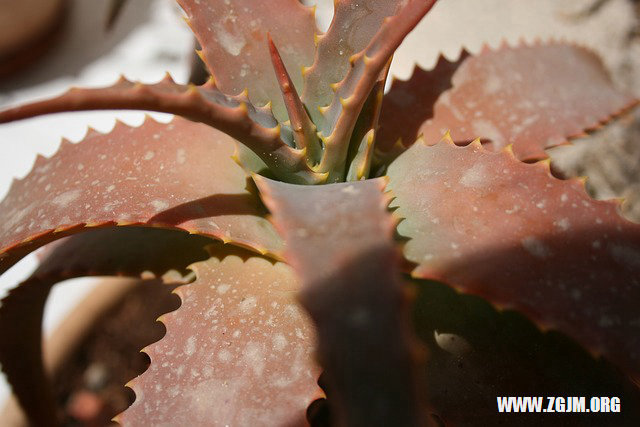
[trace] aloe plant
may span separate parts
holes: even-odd
[[[76,276],[155,274],[184,284],[175,291],[183,302],[179,309],[160,318],[167,328],[165,338],[143,350],[151,357],[151,368],[130,383],[137,400],[116,419],[124,425],[267,425],[320,424],[326,415],[334,425],[490,424],[515,420],[497,413],[496,396],[620,396],[624,410],[607,418],[581,414],[519,418],[517,422],[598,423],[632,424],[639,420],[640,324],[636,308],[640,295],[640,226],[619,216],[619,201],[596,201],[587,195],[583,180],[552,177],[545,149],[602,127],[637,106],[638,100],[615,89],[597,56],[585,48],[558,43],[506,46],[450,61],[442,58],[432,70],[416,69],[408,81],[395,81],[386,95],[383,91],[392,55],[403,39],[430,9],[436,0],[336,1],[332,24],[324,35],[315,28],[314,10],[294,0],[178,0],[203,50],[199,53],[213,77],[202,86],[176,84],[170,77],[151,85],[122,80],[105,89],[72,89],[59,97],[0,112],[0,123],[48,113],[96,109],[142,109],[177,114],[168,125],[148,119],[138,128],[119,123],[108,135],[90,130],[81,144],[64,143],[52,158],[39,157],[28,177],[15,182],[0,207],[0,271],[5,271],[26,254],[49,243],[37,271],[4,299],[0,308],[0,362],[32,424],[52,424],[56,414],[41,359],[41,318],[45,300],[54,283]]]

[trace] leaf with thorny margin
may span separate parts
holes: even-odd
[[[266,34],[271,34],[282,55],[285,64],[296,87],[301,90],[302,82],[302,67],[312,64],[315,49],[314,40],[316,29],[313,9],[302,5],[298,0],[274,0],[259,2],[252,0],[177,0],[187,14],[189,23],[203,49],[201,55],[222,91],[229,94],[238,94],[247,88],[251,101],[257,105],[263,105],[271,101],[274,114],[281,122],[286,121],[286,113],[278,84],[271,64]]]
[[[311,171],[302,152],[293,148],[293,138],[290,129],[285,125],[280,126],[268,108],[254,107],[244,93],[236,96],[228,96],[221,93],[214,83],[210,81],[201,86],[185,85],[176,84],[168,73],[163,80],[155,84],[145,84],[129,81],[122,77],[112,86],[103,88],[72,88],[60,96],[8,109],[0,113],[0,123],[10,122],[40,115],[59,112],[104,109],[136,109],[157,111],[180,115],[191,120],[204,123],[222,131],[241,142],[255,153],[277,174],[283,179],[288,179],[294,182],[315,182],[323,177]]]
[[[38,157],[33,170],[26,178],[15,182],[0,206],[0,271],[4,271],[28,252],[57,238],[77,232],[85,227],[141,224],[180,229],[213,237],[264,253],[278,253],[281,246],[280,238],[267,220],[263,218],[264,210],[258,197],[246,187],[253,185],[243,169],[232,160],[234,140],[207,126],[177,118],[165,125],[149,119],[140,127],[134,129],[119,122],[110,134],[101,134],[90,130],[84,141],[78,144],[63,142],[59,152],[50,159]]]
[[[550,176],[548,161],[531,165],[519,162],[508,149],[496,154],[488,151],[477,142],[465,147],[456,147],[450,139],[430,147],[419,141],[391,164],[388,171],[390,189],[395,197],[392,206],[398,207],[397,214],[405,219],[399,224],[398,233],[410,239],[404,249],[405,258],[418,264],[412,274],[416,277],[443,281],[463,291],[481,296],[493,303],[521,311],[543,327],[556,329],[568,335],[595,353],[604,355],[637,377],[640,372],[640,322],[636,304],[640,297],[640,226],[621,218],[617,203],[592,200],[586,193],[583,182],[577,179],[562,181]]]
[[[378,155],[383,155],[393,149],[396,144],[402,147],[402,151],[412,144],[419,136],[419,129],[426,120],[433,118],[433,107],[440,95],[452,87],[451,79],[454,73],[470,54],[464,49],[457,61],[448,61],[444,56],[440,56],[434,68],[430,70],[425,70],[416,65],[410,78],[406,81],[393,79],[390,90],[384,95],[380,116],[380,126],[376,144],[376,151]]]
[[[304,90],[302,99],[315,123],[322,123],[323,117],[317,107],[324,107],[330,104],[333,98],[334,92],[330,85],[340,82],[346,75],[349,69],[351,56],[365,48],[379,29],[385,18],[394,14],[398,8],[399,0],[384,0],[375,2],[354,0],[336,0],[334,4],[334,15],[330,26],[326,33],[317,37],[317,46],[313,65],[304,70]]]
[[[453,141],[469,142],[477,138],[490,142],[491,149],[498,150],[512,143],[515,157],[524,161],[544,159],[548,157],[544,149],[566,143],[567,139],[584,135],[585,131],[593,130],[637,104],[637,99],[616,91],[600,59],[592,52],[584,48],[569,45],[553,44],[512,47],[504,46],[495,52],[486,47],[480,55],[467,58],[455,72],[452,79],[453,88],[442,95],[434,107],[434,117],[422,124],[417,133],[423,133],[425,141],[438,141],[443,133],[450,130]],[[403,116],[394,113],[399,120]]]
[[[254,176],[264,201],[274,216],[275,225],[283,235],[287,245],[285,257],[299,275],[303,287],[299,298],[315,323],[318,336],[318,358],[326,381],[333,421],[340,425],[419,425],[423,419],[422,408],[417,395],[418,378],[416,368],[419,348],[409,326],[407,297],[400,281],[397,255],[392,238],[394,224],[386,208],[388,200],[382,192],[385,183],[383,179],[309,187],[282,183]]]
[[[379,80],[381,74],[395,51],[406,36],[419,22],[424,15],[432,8],[436,0],[409,0],[394,15],[385,19],[377,32],[365,49],[352,56],[349,60],[351,66],[345,78],[334,86],[334,96],[331,104],[321,111],[326,119],[317,126],[326,149],[322,160],[315,170],[322,173],[329,173],[328,182],[342,181],[345,173],[345,162],[349,146],[348,142],[364,104]]]
[[[182,275],[187,273],[186,267],[195,261],[207,259],[208,255],[204,248],[211,243],[211,239],[178,231],[136,227],[112,227],[92,230],[60,240],[45,248],[46,254],[32,276],[8,293],[0,306],[0,365],[25,413],[33,425],[51,425],[56,416],[56,407],[42,358],[42,320],[45,303],[51,288],[57,283],[74,277],[111,275],[139,277],[142,273],[150,272],[159,277],[173,269]],[[183,280],[171,276],[172,283]]]
[[[136,399],[132,406],[116,418],[125,425],[161,425],[167,423],[174,425],[301,425],[305,423],[305,411],[312,401],[323,395],[317,383],[319,370],[313,361],[314,334],[310,322],[295,300],[299,285],[291,269],[285,264],[256,257],[244,259],[234,255],[197,263],[192,266],[197,278],[195,282],[175,289],[183,303],[178,310],[161,317],[168,331],[162,340],[144,349],[152,360],[148,370],[129,384],[136,394]]]

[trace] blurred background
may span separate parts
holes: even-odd
[[[103,0],[0,0],[0,109],[59,94],[71,86],[97,87],[113,84],[122,73],[129,79],[150,83],[158,81],[168,71],[177,82],[186,82],[193,71],[195,43],[179,9],[172,0],[128,0],[110,26],[110,1]],[[458,57],[462,47],[476,54],[485,43],[496,49],[505,39],[510,45],[538,40],[563,40],[589,47],[601,55],[617,86],[640,97],[640,1],[634,0],[440,0],[433,10],[407,39],[395,56],[391,72],[397,78],[408,79],[416,63],[423,68],[432,68],[440,54],[452,60]],[[599,198],[628,197],[625,214],[640,221],[640,119],[637,111],[604,131],[568,146],[551,149],[555,173],[565,176],[589,175],[589,191]],[[0,126],[0,200],[7,193],[12,180],[24,177],[29,171],[37,154],[52,156],[63,137],[78,143],[89,126],[106,133],[113,127],[117,118],[131,125],[139,125],[143,119],[143,112],[91,112],[52,115]],[[77,280],[57,287],[47,306],[45,329],[50,332],[60,320],[91,288],[91,281]],[[29,256],[0,278],[0,296],[17,283],[36,265],[35,256]],[[321,29],[326,27],[334,6],[331,0],[305,0],[306,5],[318,3],[318,17]],[[0,378],[0,407],[9,392]],[[168,121],[169,115],[153,114],[158,120]]]

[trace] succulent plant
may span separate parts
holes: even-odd
[[[151,368],[130,383],[137,399],[116,421],[131,425],[270,425],[319,424],[322,410],[334,425],[490,424],[513,420],[497,413],[496,395],[620,396],[623,409],[618,418],[542,417],[549,422],[584,424],[585,420],[632,424],[639,420],[640,336],[640,226],[619,216],[619,201],[596,201],[587,195],[583,179],[560,180],[551,174],[545,149],[598,129],[636,106],[639,101],[615,89],[598,57],[586,48],[552,42],[484,50],[476,56],[463,52],[457,61],[440,60],[432,70],[416,69],[408,81],[397,81],[384,93],[391,57],[403,39],[431,8],[436,0],[336,0],[333,21],[324,35],[316,29],[313,10],[296,0],[178,0],[203,50],[199,53],[213,77],[202,86],[176,84],[170,77],[151,85],[122,80],[105,89],[72,89],[59,97],[0,112],[0,123],[47,113],[95,109],[142,109],[177,114],[168,125],[148,119],[138,128],[119,123],[108,135],[90,130],[81,144],[64,143],[52,158],[39,157],[28,177],[15,182],[0,206],[0,271],[4,272],[27,253],[47,244],[38,270],[4,299],[0,308],[0,363],[33,424],[51,424],[55,414],[41,358],[41,322],[44,303],[52,286],[65,278],[95,275],[140,275],[146,271],[185,284],[176,290],[183,305],[161,318],[167,329],[165,338],[143,350],[151,357]],[[532,416],[517,422],[541,422]]]

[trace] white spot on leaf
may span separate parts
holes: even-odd
[[[224,28],[222,24],[217,24],[215,27],[215,32],[219,43],[227,52],[233,56],[238,56],[246,44],[246,41],[242,35],[243,34],[233,34],[229,32]]]
[[[221,295],[225,294],[231,287],[231,285],[227,284],[221,284],[217,286],[217,293]]]
[[[477,164],[472,167],[466,171],[459,181],[463,186],[468,187],[474,188],[481,187],[485,181],[486,175],[485,166],[481,164]]]
[[[196,336],[192,336],[187,339],[187,342],[184,349],[184,353],[189,356],[193,355],[195,353],[196,347]]]
[[[186,161],[186,152],[184,149],[180,148],[179,150],[178,148],[176,155],[176,159],[178,164],[184,164]]]
[[[170,205],[166,202],[162,200],[155,200],[150,203],[153,208],[157,211],[160,211],[168,208],[169,206]]]
[[[544,259],[551,255],[551,252],[547,246],[537,238],[532,236],[529,236],[522,239],[521,242],[522,246],[532,255],[538,258]]]
[[[71,203],[79,198],[81,194],[80,188],[75,190],[71,190],[61,194],[56,197],[52,200],[52,203],[57,205],[60,207],[67,207]]]

